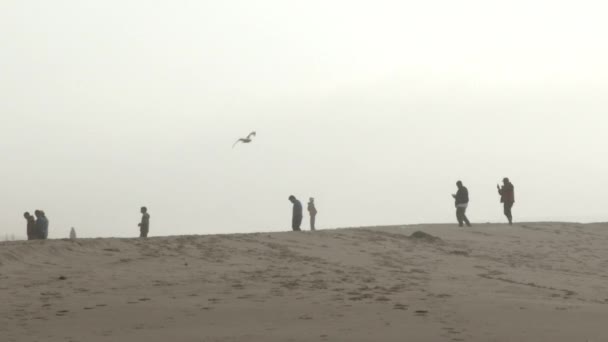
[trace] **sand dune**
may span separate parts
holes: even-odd
[[[511,227],[504,225],[480,225],[467,229],[444,225],[377,227],[320,231],[207,236],[184,236],[140,239],[107,239],[65,240],[0,243],[0,340],[17,342],[174,341],[576,341],[607,341],[608,284],[608,232],[605,225],[584,225],[560,223],[529,223]]]

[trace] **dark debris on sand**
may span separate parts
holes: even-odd
[[[437,237],[421,231],[416,231],[409,236],[410,239],[417,241],[433,243],[443,242],[442,241],[439,237]]]

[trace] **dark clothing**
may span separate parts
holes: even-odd
[[[308,205],[308,209],[310,216],[310,225],[311,231],[314,231],[316,229],[315,227],[317,211],[315,206],[313,202],[309,202]]]
[[[512,214],[512,208],[514,203],[512,202],[505,202],[503,203],[504,207],[504,214],[507,218],[510,224],[512,225],[512,219],[513,221]]]
[[[469,228],[471,225],[467,217],[466,216],[466,209],[468,208],[462,207],[457,207],[456,214],[459,225],[461,228],[463,225],[463,221]]]
[[[149,224],[150,216],[148,213],[144,213],[142,216],[141,223],[139,224],[140,228],[140,237],[147,237],[149,230]]]
[[[508,220],[510,225],[512,222],[512,208],[515,201],[514,192],[514,187],[512,183],[508,182],[502,186],[498,191],[498,192],[501,197],[501,202],[504,206],[504,213]]]
[[[25,219],[27,219],[27,232],[28,240],[32,240],[37,239],[38,235],[37,233],[36,235],[36,222],[34,217],[32,216],[29,217]]]
[[[465,186],[461,186],[458,190],[455,197],[455,205],[464,204],[470,203],[469,202],[469,197],[468,190]]]
[[[292,227],[293,231],[301,231],[301,225],[303,218],[302,216],[296,217],[295,215],[292,219]]]
[[[469,201],[469,197],[468,190],[465,186],[461,185],[458,189],[456,195],[454,195],[456,210],[457,221],[458,221],[460,227],[462,227],[464,222],[469,228],[471,225],[466,215],[466,211]]]
[[[514,203],[515,201],[514,192],[514,188],[513,184],[509,182],[502,186],[498,191],[498,192],[501,197],[501,203]]]
[[[292,225],[292,229],[295,231],[301,231],[300,227],[302,222],[303,216],[303,210],[302,205],[300,201],[296,199],[291,200],[293,204]]]
[[[44,216],[39,216],[35,223],[35,230],[37,238],[38,239],[47,239],[48,237],[48,231],[49,223],[48,219]]]

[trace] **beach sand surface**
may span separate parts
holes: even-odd
[[[145,239],[94,239],[4,242],[0,248],[0,342],[99,342],[122,341],[138,342],[225,341],[488,341],[608,341],[608,224],[524,223],[512,226],[497,224],[480,224],[470,228],[459,228],[453,225],[419,225],[359,228],[298,232],[195,236],[156,237]]]

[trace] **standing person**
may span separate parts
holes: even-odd
[[[295,231],[301,231],[300,227],[302,222],[303,216],[303,210],[301,202],[297,200],[295,196],[291,195],[288,199],[293,203],[292,225],[292,230]]]
[[[456,185],[457,185],[458,189],[457,193],[451,196],[455,199],[456,213],[457,218],[459,225],[459,227],[463,227],[463,221],[468,227],[472,227],[466,215],[466,211],[468,206],[469,201],[469,197],[468,190],[461,181],[457,181]]]
[[[72,227],[70,231],[70,232],[69,236],[70,240],[75,240],[77,237],[77,235],[74,227]]]
[[[37,239],[36,228],[36,222],[34,216],[29,213],[30,212],[24,212],[24,217],[27,221],[27,234],[28,240],[32,240]]]
[[[43,210],[36,210],[35,212],[36,220],[35,224],[36,230],[35,228],[36,234],[38,239],[46,239],[48,238],[48,234],[49,222]]]
[[[42,216],[43,220],[43,224],[42,237],[44,240],[48,239],[49,227],[49,221],[44,211],[42,209],[40,212]]]
[[[308,205],[308,209],[307,207],[310,217],[310,225],[311,231],[315,231],[316,230],[315,226],[316,220],[317,210],[315,206],[314,200],[315,199],[311,197],[309,200]]]
[[[503,180],[503,186],[497,185],[498,192],[501,197],[501,202],[504,206],[504,214],[507,218],[510,226],[512,223],[512,208],[514,204],[515,200],[514,193],[514,186],[506,176]]]
[[[147,208],[142,206],[140,211],[142,215],[142,217],[141,221],[138,225],[140,228],[140,237],[143,238],[147,238],[147,237],[149,230],[149,224],[150,216],[147,212]]]

